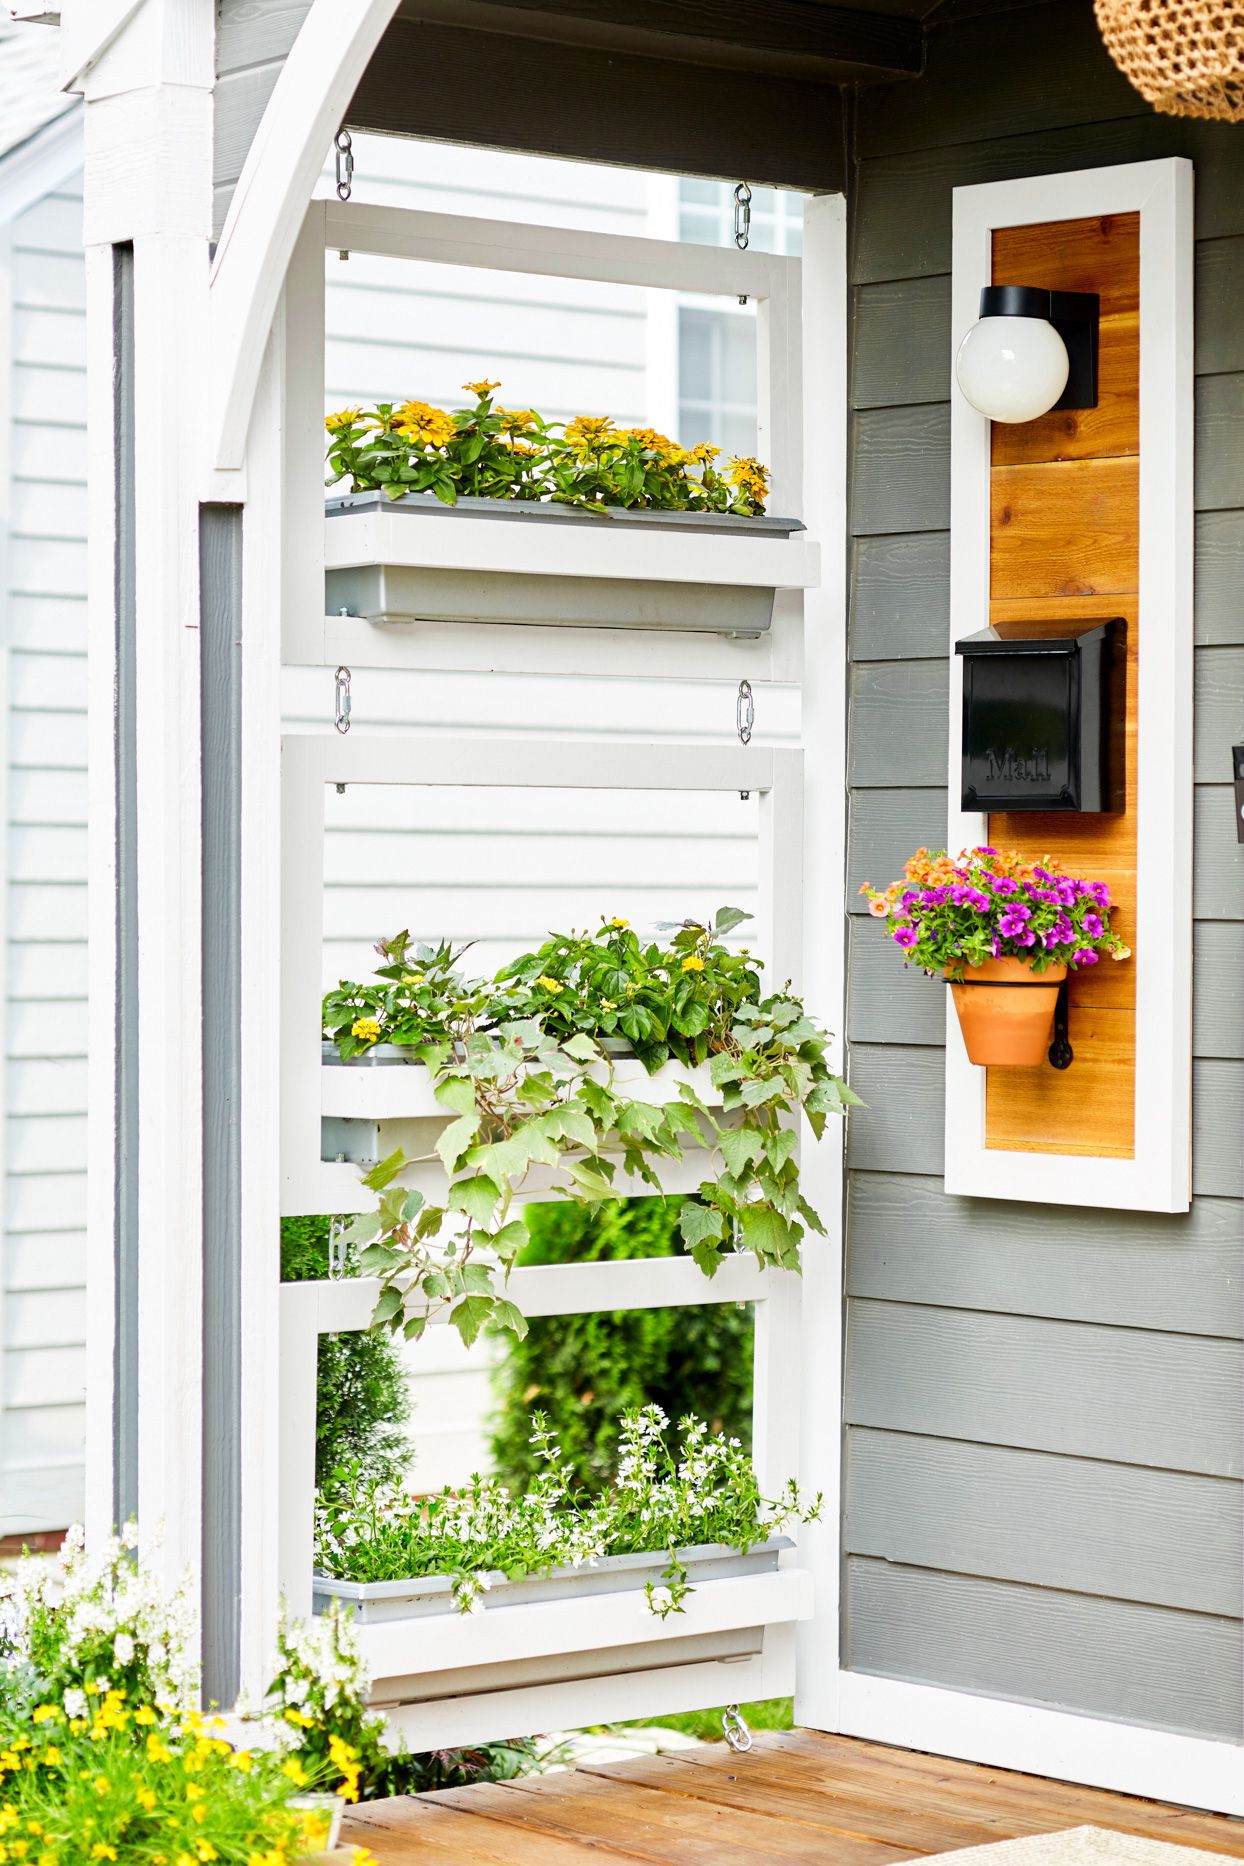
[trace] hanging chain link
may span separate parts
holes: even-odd
[[[755,721],[755,711],[753,690],[750,681],[744,678],[739,683],[736,701],[736,730],[741,743],[745,746],[750,745]]]
[[[722,1714],[722,1723],[725,1739],[730,1748],[737,1753],[744,1754],[751,1750],[753,1743],[752,1735],[737,1703],[726,1706]]]
[[[746,250],[749,244],[751,217],[752,192],[746,181],[739,181],[734,190],[734,212],[733,231],[734,243],[739,250]]]
[[[335,678],[334,711],[334,725],[338,733],[344,735],[350,731],[352,706],[351,693],[351,670],[343,665],[337,668]]]
[[[351,198],[354,167],[351,132],[343,127],[337,133],[334,139],[336,154],[336,194],[343,203]]]
[[[339,1280],[348,1275],[350,1248],[346,1241],[347,1219],[340,1217],[331,1219],[328,1243],[328,1275],[331,1280]]]

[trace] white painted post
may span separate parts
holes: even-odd
[[[88,339],[91,424],[88,440],[92,528],[90,709],[94,802],[91,830],[91,1024],[96,1034],[89,1240],[92,1292],[101,1305],[112,1288],[114,1171],[107,1120],[112,1100],[106,1079],[115,1001],[111,966],[115,910],[112,657],[109,646],[116,624],[110,547],[116,512],[110,388],[114,363],[111,276],[114,244],[133,243],[136,569],[137,963],[142,995],[137,1050],[141,1162],[138,1199],[137,1502],[145,1531],[164,1525],[161,1560],[169,1574],[198,1563],[200,1527],[201,1062],[199,948],[199,738],[197,501],[199,408],[210,220],[214,7],[211,0],[149,0],[121,21],[100,58],[85,70],[85,233],[91,294]],[[99,1421],[113,1416],[112,1354],[93,1350],[88,1412]],[[92,1479],[92,1518],[98,1529],[112,1512],[102,1480]],[[97,1312],[106,1333],[111,1301]]]
[[[820,586],[805,592],[803,669],[804,845],[802,901],[804,995],[812,1013],[836,1035],[831,1064],[842,1067],[845,1010],[846,870],[846,535],[847,331],[846,208],[842,196],[823,196],[807,203],[804,222],[803,287],[804,517],[823,554]],[[800,1561],[814,1572],[816,1613],[798,1629],[796,1721],[819,1729],[836,1730],[839,1635],[840,1486],[842,1397],[842,1317],[845,1135],[832,1123],[819,1146],[806,1139],[800,1154],[805,1193],[826,1224],[829,1237],[811,1242],[805,1254],[801,1371],[801,1485],[825,1497],[822,1520],[800,1535]]]

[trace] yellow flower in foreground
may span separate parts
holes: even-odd
[[[623,438],[638,441],[645,450],[653,452],[666,461],[674,461],[683,451],[667,437],[650,427],[640,427],[623,430]]]
[[[140,1787],[136,1793],[136,1799],[145,1810],[150,1811],[156,1806],[157,1797],[154,1791],[148,1787]]]
[[[519,435],[529,431],[536,425],[537,417],[533,410],[508,410],[498,406],[494,411],[503,431],[512,435]]]
[[[157,1712],[149,1705],[142,1705],[134,1712],[134,1720],[136,1724],[145,1727],[155,1724],[158,1720]]]
[[[417,401],[408,401],[395,410],[394,427],[403,438],[436,447],[444,446],[453,436],[456,427],[453,420],[445,411]]]
[[[101,1775],[95,1778],[93,1785],[96,1795],[105,1796],[111,1792],[111,1781],[106,1777]]]
[[[300,1761],[295,1757],[289,1757],[282,1766],[282,1771],[297,1787],[305,1787],[308,1779],[305,1769]]]
[[[690,449],[689,456],[695,462],[703,466],[711,465],[721,452],[720,448],[706,442],[701,442]]]
[[[63,1712],[58,1704],[46,1703],[35,1707],[33,1713],[32,1720],[36,1725],[49,1721],[63,1721]]]
[[[359,1017],[351,1027],[351,1035],[364,1043],[374,1043],[380,1038],[380,1025],[378,1020],[372,1017]]]
[[[94,1860],[107,1860],[116,1861],[118,1857],[115,1847],[103,1842],[97,1842],[92,1846],[90,1856]]]
[[[361,409],[357,407],[343,409],[337,413],[329,414],[325,419],[325,426],[328,432],[332,433],[352,426],[358,419],[361,413]]]
[[[703,958],[693,954],[684,958],[681,965],[681,969],[684,973],[695,972],[703,972],[706,966]]]
[[[536,983],[553,995],[558,995],[563,992],[564,988],[563,982],[546,975],[542,975],[537,979]]]
[[[585,453],[601,446],[613,432],[614,425],[610,417],[577,416],[565,426],[565,439],[581,453]]]
[[[748,457],[733,457],[728,476],[731,483],[758,503],[762,503],[768,492],[768,471],[755,459]]]
[[[482,380],[465,382],[462,386],[465,390],[482,398],[488,395],[495,389],[501,386],[499,381],[480,379]]]

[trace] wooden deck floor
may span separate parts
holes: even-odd
[[[748,1866],[764,1861],[806,1862],[810,1866],[876,1866],[1022,1835],[1092,1824],[1244,1859],[1244,1822],[978,1766],[805,1731],[758,1735],[748,1756],[735,1756],[722,1745],[696,1752],[583,1768],[509,1784],[485,1785],[363,1806],[353,1812],[342,1838],[371,1848],[383,1866],[407,1861],[482,1866]]]

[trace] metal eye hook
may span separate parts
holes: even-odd
[[[335,678],[334,713],[334,725],[338,733],[344,735],[350,731],[352,706],[351,691],[351,670],[343,665],[337,668]]]
[[[723,1731],[727,1744],[735,1753],[744,1754],[751,1750],[753,1743],[753,1737],[737,1703],[726,1706],[722,1714]]]
[[[336,174],[336,192],[339,199],[344,202],[351,198],[354,163],[351,134],[348,129],[342,128],[337,133],[334,139],[336,154],[335,162]]]

